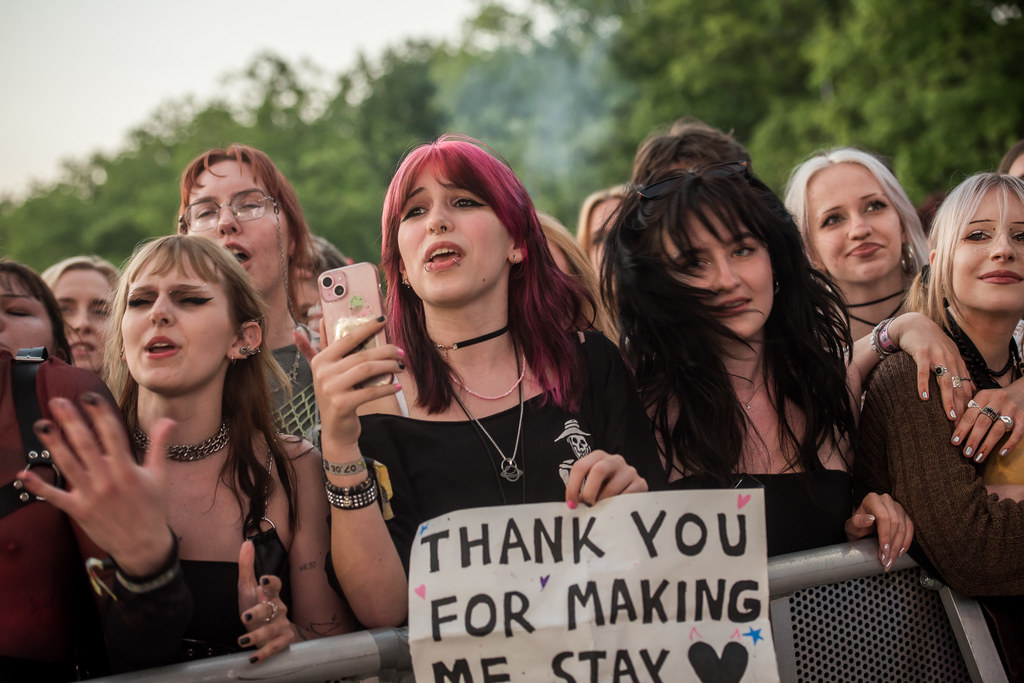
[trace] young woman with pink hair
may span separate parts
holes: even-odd
[[[367,336],[386,326],[382,320],[332,344],[311,361],[322,415],[324,450],[339,454],[347,446],[354,459],[366,454],[386,465],[393,488],[391,534],[406,564],[414,531],[422,521],[456,509],[528,502],[564,501],[570,506],[657,487],[662,475],[651,430],[628,371],[615,345],[598,332],[588,332],[593,302],[580,285],[559,270],[550,253],[530,197],[511,169],[474,139],[446,136],[412,150],[401,164],[388,189],[384,203],[382,265],[388,283],[386,328],[393,346],[349,353]],[[397,380],[408,405],[408,415],[376,413],[370,402],[397,393],[396,384],[355,389],[360,382],[393,369],[394,359],[401,359]]]

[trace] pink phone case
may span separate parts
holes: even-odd
[[[376,319],[382,315],[380,282],[377,268],[367,261],[326,271],[318,277],[327,344],[346,335],[359,326]],[[358,350],[377,348],[387,344],[383,330],[367,340]],[[393,375],[387,374],[372,378],[359,386],[381,385],[393,382]]]

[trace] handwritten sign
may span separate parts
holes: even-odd
[[[682,491],[617,496],[592,507],[569,510],[563,502],[468,509],[433,519],[421,525],[411,553],[409,635],[417,682],[496,683],[516,681],[621,682],[698,681],[702,683],[731,683],[779,680],[770,631],[763,493],[753,489],[740,491]]]

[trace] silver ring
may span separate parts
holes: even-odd
[[[951,380],[953,388],[959,388],[963,385],[960,377],[955,375],[951,375]]]
[[[1013,418],[1007,415],[1000,415],[999,419],[1006,424],[1006,431],[1012,431],[1014,426],[1014,422]]]
[[[272,601],[264,601],[261,603],[267,605],[271,608],[271,612],[270,616],[265,618],[265,622],[270,623],[278,614],[278,606]]]
[[[934,372],[937,377],[941,377],[945,375],[948,371],[946,367],[942,365],[938,365],[934,367]]]
[[[968,409],[972,408],[976,408],[980,410],[981,410],[981,406],[973,399],[972,399],[968,401],[967,406]]]
[[[994,409],[989,406],[985,406],[985,407],[981,409],[982,414],[988,417],[994,422],[999,419],[999,415]]]

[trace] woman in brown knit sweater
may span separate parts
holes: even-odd
[[[1012,447],[1017,440],[1007,434],[1024,429],[1024,412],[1011,399],[1004,388],[1021,376],[1022,362],[1012,334],[1024,311],[1024,182],[1012,176],[982,173],[964,181],[950,193],[936,216],[932,233],[931,267],[925,276],[915,279],[908,304],[940,323],[959,347],[971,377],[954,378],[954,385],[973,381],[974,397],[958,428],[948,421],[938,404],[916,400],[916,366],[910,357],[900,352],[885,360],[876,370],[869,385],[861,423],[861,443],[854,471],[871,491],[890,493],[904,506],[914,521],[917,543],[948,585],[960,593],[975,596],[1019,596],[1016,603],[1005,597],[996,601],[1004,613],[1012,611],[1018,635],[1022,612],[1017,607],[1024,592],[1024,502],[1024,486],[1014,485],[986,488],[982,463],[988,455],[1004,466],[1024,456]],[[1004,645],[1009,671],[1017,674],[1023,641],[1017,635],[1006,638],[1008,624],[1000,619],[998,631]],[[989,429],[981,443],[963,445],[963,436],[976,423]],[[939,365],[934,371],[941,377],[948,371]]]

